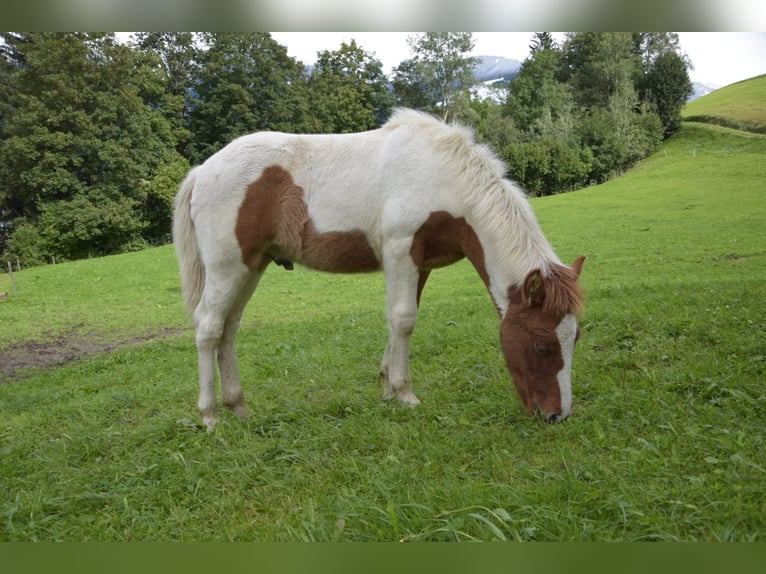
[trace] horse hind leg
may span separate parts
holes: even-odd
[[[247,283],[249,272],[243,265],[219,265],[206,268],[204,291],[195,312],[195,325],[199,375],[199,392],[198,407],[204,423],[210,431],[214,428],[217,418],[217,407],[215,387],[216,354],[223,341],[228,322],[228,333],[232,333],[233,322],[226,320],[237,301],[243,286]],[[228,353],[229,339],[233,349],[233,335],[226,338],[226,350],[222,353],[226,366],[223,370],[229,378],[232,372],[231,365],[232,354]]]
[[[252,273],[240,291],[226,319],[217,352],[221,383],[222,399],[224,405],[232,410],[241,420],[248,416],[248,410],[246,406],[236,358],[235,341],[239,328],[243,311],[257,286],[267,262],[256,271]]]

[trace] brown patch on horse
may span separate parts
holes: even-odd
[[[483,249],[472,227],[467,223],[463,217],[457,218],[445,211],[432,212],[413,237],[410,253],[411,258],[419,270],[428,271],[455,263],[464,257],[468,257],[486,285],[490,284],[486,269]]]
[[[380,269],[380,264],[368,241],[365,233],[359,230],[344,232],[337,232],[317,233],[311,221],[306,226],[303,241],[303,251],[297,260],[307,266],[318,270],[343,273],[366,272],[376,271]]]
[[[235,235],[240,247],[243,262],[252,269],[257,265],[267,247],[279,237],[281,243],[286,244],[292,243],[294,248],[298,246],[299,240],[295,233],[288,233],[289,239],[284,236],[286,231],[293,229],[301,230],[307,221],[300,212],[286,212],[285,207],[290,206],[303,201],[303,191],[294,184],[292,178],[285,170],[276,166],[265,168],[260,178],[248,186],[244,199],[239,209],[235,230]],[[291,223],[283,226],[279,223],[286,219]],[[291,195],[297,200],[293,202]]]
[[[264,253],[276,261],[290,262],[295,261],[315,269],[333,272],[357,272],[374,271],[380,269],[380,264],[364,233],[360,231],[318,233],[309,215],[303,189],[295,183],[290,173],[282,167],[276,165],[265,168],[258,180],[249,185],[239,210],[235,230],[235,235],[239,244],[243,261],[251,270],[257,265]]]

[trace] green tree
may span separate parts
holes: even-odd
[[[208,47],[199,53],[200,67],[193,88],[195,94],[191,119],[192,138],[187,156],[194,163],[200,162],[237,137],[257,130],[303,130],[306,126],[305,78],[303,66],[288,55],[285,47],[279,44],[267,33],[212,33],[202,35],[201,40]]]
[[[641,66],[640,56],[635,52],[632,34],[623,32],[608,33],[600,32],[587,32],[585,33],[569,33],[562,49],[563,59],[562,73],[560,77],[570,85],[578,105],[586,109],[606,107],[611,96],[620,90],[624,91],[627,84],[633,85],[633,79]]]
[[[508,164],[511,177],[522,184],[529,194],[535,196],[550,195],[580,187],[586,180],[592,168],[592,155],[590,149],[571,145],[567,142],[548,134],[530,141],[528,141],[505,147],[502,154]]]
[[[445,121],[451,116],[453,104],[458,93],[469,89],[474,82],[473,70],[477,62],[476,58],[468,56],[474,47],[473,33],[461,32],[430,32],[409,36],[407,42],[414,57],[401,63],[394,72],[394,87],[401,104],[409,105],[438,112]]]
[[[6,137],[4,127],[8,116],[13,113],[12,101],[13,87],[13,77],[17,69],[18,64],[15,60],[15,51],[12,45],[8,44],[7,38],[14,35],[6,34],[3,42],[0,42],[0,149],[4,148],[4,141]],[[13,216],[9,208],[9,187],[3,179],[3,170],[0,168],[0,254],[7,242],[11,227],[10,222]]]
[[[516,127],[512,118],[508,115],[504,106],[499,105],[490,98],[470,99],[466,109],[460,111],[460,121],[464,122],[473,127],[479,141],[498,151],[518,141],[519,137],[519,131]]]
[[[555,40],[550,32],[538,32],[533,34],[532,42],[529,47],[531,55],[534,56],[538,51],[545,50],[556,50],[557,45]]]
[[[680,40],[678,34],[673,32],[633,32],[632,37],[634,48],[634,53],[640,55],[645,67],[654,62],[658,56],[670,52],[677,53],[691,69],[691,63],[686,56],[682,54],[680,46]]]
[[[668,137],[680,127],[681,119],[681,110],[693,92],[693,86],[689,77],[690,61],[679,51],[677,34],[663,33],[658,39],[658,34],[642,36],[641,46],[645,46],[643,61],[643,74],[638,81],[638,88],[641,100],[647,102],[658,115],[662,123],[664,137]],[[665,41],[659,41],[663,37]]]
[[[589,178],[601,182],[623,171],[658,148],[662,139],[662,126],[658,116],[642,106],[638,113],[632,110],[637,104],[637,97],[634,90],[614,94],[606,107],[593,109],[583,116],[577,126],[583,145],[591,150],[593,161]]]
[[[393,103],[393,98],[387,86],[387,81],[382,69],[382,63],[364,50],[352,39],[350,43],[343,43],[338,51],[321,51],[309,81],[309,86],[312,115],[319,123],[322,131],[332,133],[346,133],[367,130],[377,127],[389,116]]]
[[[9,95],[4,105],[3,146],[0,152],[0,179],[5,189],[3,210],[19,222],[37,226],[38,240],[35,246],[59,257],[73,258],[109,253],[130,248],[146,240],[143,235],[155,214],[145,211],[158,187],[151,185],[157,173],[166,166],[180,161],[171,127],[160,111],[153,106],[163,91],[162,80],[131,47],[116,43],[112,34],[43,33],[3,37],[12,47],[12,60],[18,65],[10,80]],[[20,249],[19,236],[11,236],[11,244]],[[167,230],[157,235],[167,236]]]
[[[435,97],[429,93],[429,87],[425,79],[421,74],[419,64],[413,59],[408,59],[403,61],[392,71],[391,82],[396,100],[397,105],[414,109],[427,110],[431,109],[435,107]]]
[[[640,100],[635,81],[642,76],[641,37],[630,33],[569,33],[562,49],[562,66],[559,78],[567,82],[571,89],[577,110],[577,130],[581,145],[590,149],[593,158],[590,178],[601,181],[629,167],[658,147],[662,132],[661,123],[656,113]]]
[[[135,45],[148,59],[147,65],[153,67],[164,79],[164,89],[161,94],[161,101],[156,103],[172,126],[179,153],[184,154],[190,138],[190,114],[192,107],[192,97],[193,83],[197,73],[198,50],[195,46],[195,34],[188,32],[139,32],[133,40]]]
[[[505,107],[506,111],[520,131],[519,141],[501,148],[503,157],[508,163],[512,177],[518,181],[533,195],[548,195],[572,189],[583,184],[592,168],[592,155],[589,149],[582,147],[580,136],[576,129],[580,113],[576,108],[570,85],[558,80],[562,63],[561,53],[550,35],[545,32],[534,35],[530,55],[523,63],[519,74],[510,84],[509,94]]]
[[[530,55],[522,64],[519,74],[510,84],[510,89],[506,107],[509,114],[520,129],[536,135],[554,133],[567,139],[572,128],[574,108],[574,98],[570,86],[557,80],[561,65],[560,51],[550,48],[540,48],[532,51]]]

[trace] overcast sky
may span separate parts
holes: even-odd
[[[689,56],[694,66],[690,74],[692,80],[719,87],[762,74],[766,74],[766,32],[683,32],[679,34],[682,51]],[[273,32],[272,36],[281,44],[287,47],[289,54],[305,64],[313,64],[318,51],[338,49],[343,41],[348,42],[353,38],[364,50],[374,53],[384,66],[384,72],[388,73],[402,61],[411,56],[406,40],[410,33],[404,32]],[[474,32],[475,47],[474,55],[485,55],[500,56],[523,61],[528,55],[532,32]]]

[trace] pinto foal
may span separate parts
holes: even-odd
[[[291,269],[294,262],[322,271],[350,273],[383,270],[385,275],[389,334],[380,369],[384,399],[395,399],[414,405],[420,402],[412,390],[409,367],[409,347],[421,293],[430,272],[467,256],[486,285],[499,313],[501,346],[519,396],[530,416],[537,407],[548,421],[562,421],[572,412],[571,372],[574,347],[579,333],[576,317],[583,304],[578,280],[584,257],[580,257],[571,267],[563,265],[544,236],[523,191],[504,178],[505,166],[486,147],[475,143],[471,131],[411,110],[399,109],[380,130],[341,135],[297,135],[263,131],[239,138],[190,171],[179,190],[174,207],[173,235],[180,266],[183,296],[195,324],[200,389],[198,407],[209,430],[216,423],[215,364],[218,359],[223,403],[243,418],[247,413],[233,344],[244,308],[271,261]]]

